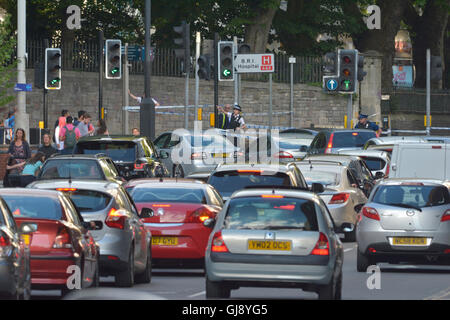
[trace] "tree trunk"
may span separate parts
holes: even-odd
[[[269,34],[274,16],[280,5],[280,0],[274,1],[274,5],[268,8],[262,8],[260,7],[254,8],[255,13],[250,23],[246,25],[245,36],[245,42],[250,45],[252,52],[257,53],[265,53],[268,42]]]
[[[413,31],[411,36],[413,47],[413,59],[416,70],[416,76],[415,87],[420,88],[426,88],[426,55],[427,49],[431,49],[431,55],[444,57],[444,35],[447,28],[449,14],[447,10],[440,4],[438,0],[428,0],[426,7],[422,16],[415,20],[416,22],[412,27]],[[442,89],[443,85],[443,81],[434,81],[431,88]],[[448,0],[448,4],[450,5],[450,0]]]
[[[395,55],[395,38],[400,28],[400,25],[408,0],[379,0],[378,4],[381,10],[381,30],[367,30],[356,38],[356,46],[360,52],[365,52],[371,50],[377,51],[383,55],[382,68],[382,89],[383,93],[388,93],[392,91],[392,86],[393,74],[392,67]]]

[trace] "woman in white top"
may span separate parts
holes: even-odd
[[[66,125],[66,118],[64,117],[60,117],[59,120],[59,125],[56,127],[55,132],[55,140],[56,146],[58,151],[62,151],[64,148],[64,141],[60,141],[60,132],[62,128]]]

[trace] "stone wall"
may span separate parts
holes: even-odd
[[[294,127],[309,127],[312,123],[317,127],[342,127],[346,110],[346,97],[328,95],[323,93],[321,88],[298,84],[294,88]],[[81,109],[88,111],[94,119],[98,118],[98,73],[63,72],[62,89],[58,91],[53,91],[48,93],[49,123],[52,128],[62,109],[68,109],[73,116]],[[247,81],[242,83],[241,96],[241,105],[243,109],[245,121],[249,124],[262,125],[268,125],[269,91],[269,83]],[[123,134],[123,114],[122,110],[123,98],[123,80],[104,80],[103,104],[106,109],[106,119],[109,132],[113,134]],[[184,105],[184,78],[158,77],[153,77],[151,84],[152,95],[159,101],[162,106]],[[39,121],[43,121],[43,91],[35,88],[33,92],[27,94],[27,112],[30,116],[30,127],[38,127]],[[273,113],[289,111],[290,97],[290,86],[286,84],[273,83]],[[213,81],[200,81],[200,105],[210,104],[210,107],[203,111],[204,127],[209,127],[209,113],[213,113],[214,90]],[[168,115],[156,114],[156,134],[184,126],[184,115]],[[219,104],[234,103],[234,86],[232,82],[220,83],[219,96]],[[136,95],[144,93],[144,76],[130,76],[130,91]],[[273,115],[272,122],[273,126],[289,126],[290,114]],[[139,127],[139,113],[129,112],[129,128]],[[190,104],[194,104],[195,79],[191,79],[190,84]],[[27,70],[27,82],[33,84],[34,70]],[[183,113],[184,109],[166,110],[159,111]],[[136,101],[130,98],[130,105],[137,105]],[[191,119],[193,120],[194,109],[190,109]],[[7,108],[13,108],[15,104],[11,104]],[[7,113],[6,109],[3,114]]]

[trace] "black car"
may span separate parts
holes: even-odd
[[[145,137],[127,136],[94,136],[92,137],[85,137],[79,140],[74,149],[74,154],[105,154],[109,156],[117,167],[120,176],[128,180],[137,178],[166,177],[170,175],[165,167],[160,161],[160,156],[152,142]]]
[[[0,198],[0,299],[29,299],[31,294],[30,252],[29,247],[30,234],[34,231],[30,225],[26,224],[22,224],[19,229],[8,207],[2,198]]]
[[[126,180],[120,176],[117,168],[113,161],[106,154],[99,154],[83,155],[80,154],[76,155],[57,155],[50,158],[44,163],[36,180],[72,179],[83,180],[104,180],[123,184]]]
[[[319,132],[315,137],[308,150],[308,154],[323,154],[336,153],[337,150],[352,149],[363,149],[365,143],[372,138],[376,138],[376,133],[372,130],[350,129],[327,129]]]

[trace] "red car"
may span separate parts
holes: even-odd
[[[96,228],[95,224],[85,222],[71,200],[61,192],[35,189],[0,189],[0,194],[7,204],[19,226],[23,223],[33,226],[34,231],[28,240],[30,247],[30,256],[31,280],[32,288],[41,290],[52,289],[61,289],[63,295],[73,289],[77,288],[77,283],[83,288],[93,285],[98,286],[99,279],[98,266],[99,248],[89,231]],[[81,276],[77,279],[77,274]],[[71,289],[67,284],[71,284]]]
[[[125,187],[130,194],[139,210],[146,207],[153,210],[152,217],[143,219],[145,224],[152,234],[152,251],[155,264],[177,266],[181,265],[188,266],[203,266],[206,247],[211,230],[202,223],[209,219],[214,219],[221,210],[223,206],[222,198],[213,187],[203,182],[193,180],[168,178],[166,179],[140,179],[130,181]]]

